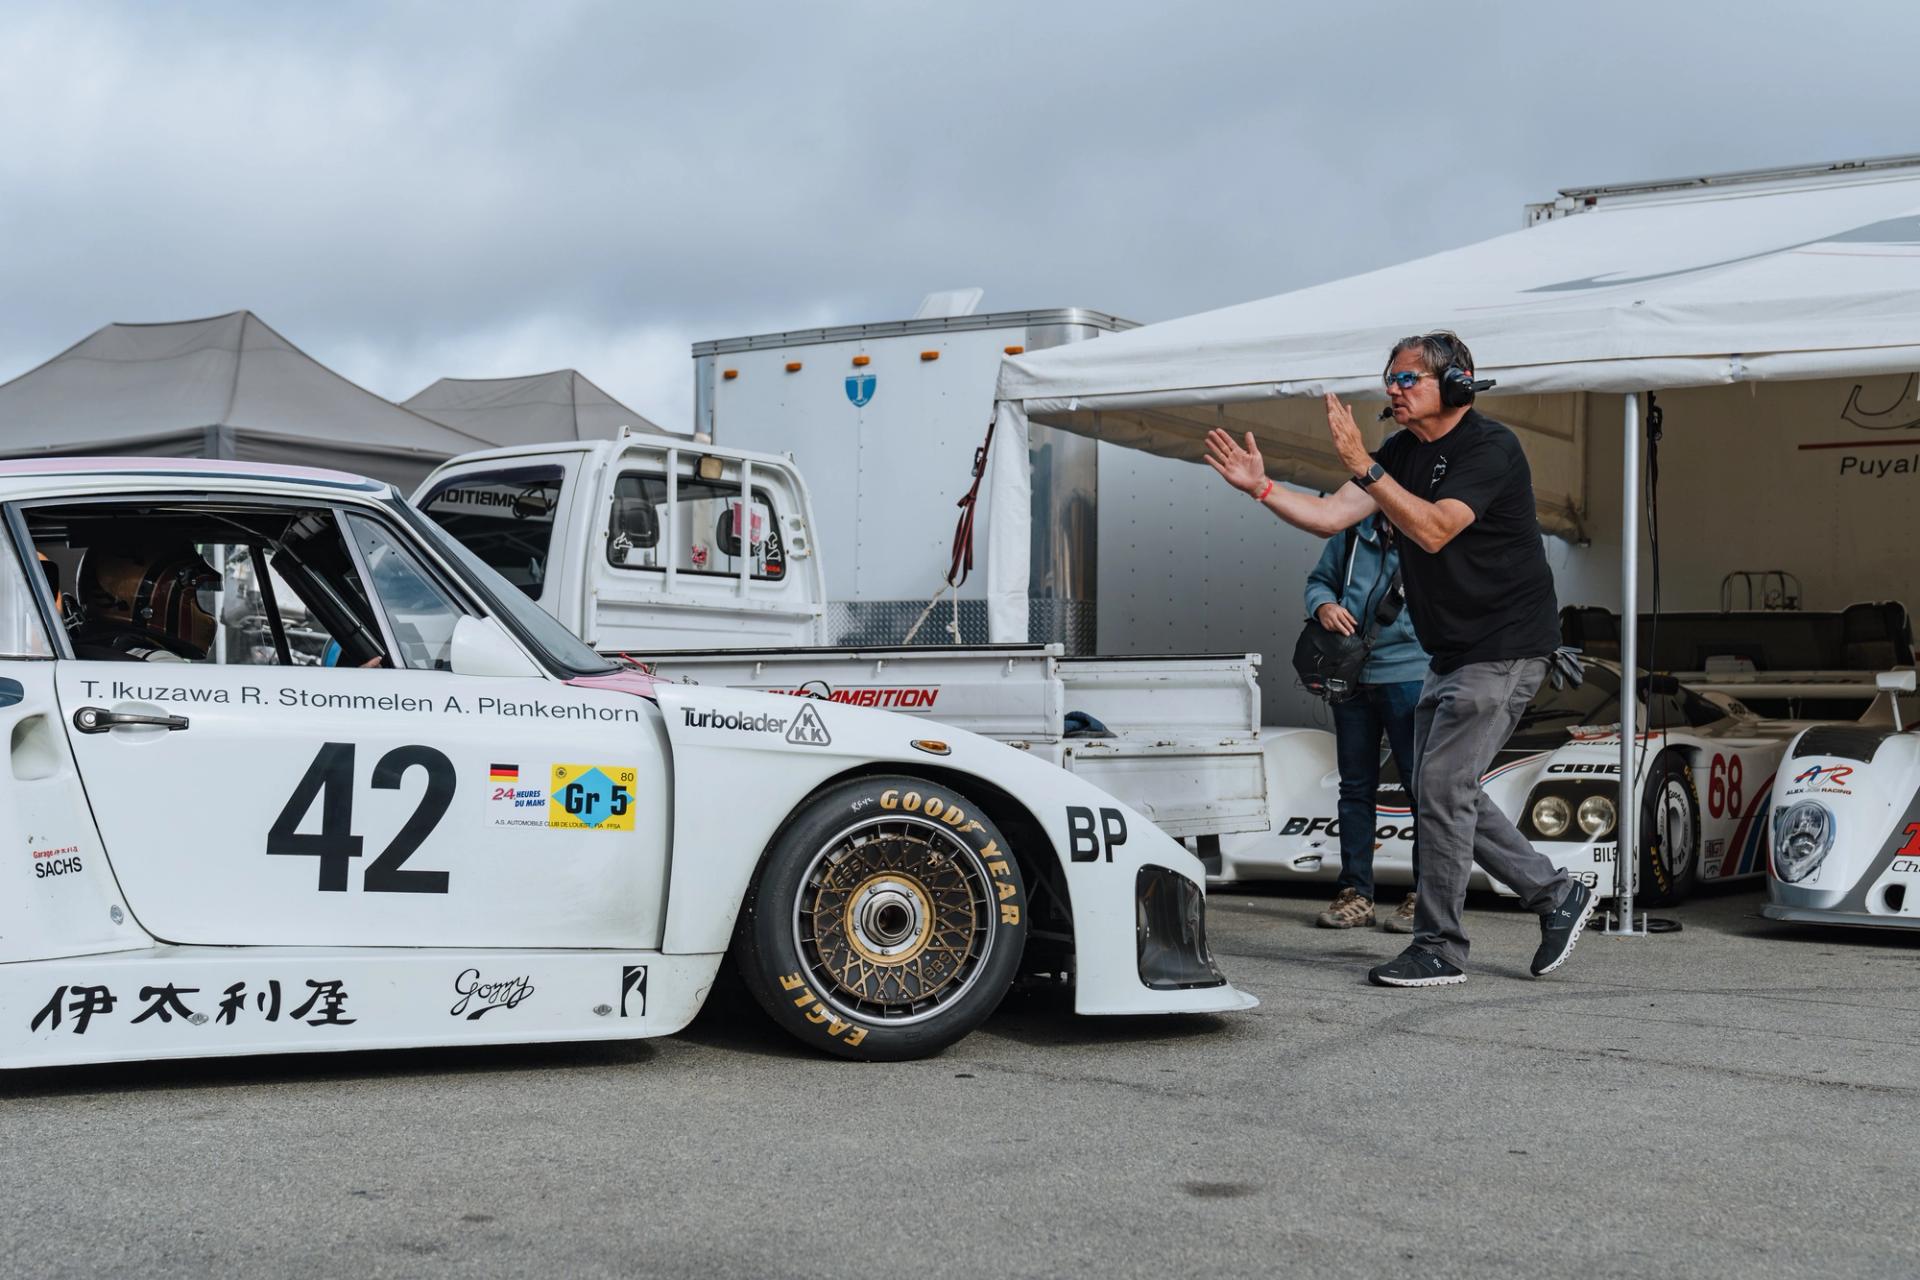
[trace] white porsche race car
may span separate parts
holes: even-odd
[[[1638,782],[1640,853],[1636,900],[1651,907],[1679,902],[1698,884],[1763,874],[1767,813],[1777,767],[1792,738],[1806,723],[1760,719],[1732,696],[1698,694],[1669,676],[1640,678]],[[1483,781],[1487,792],[1540,851],[1604,896],[1616,893],[1620,669],[1617,663],[1587,657],[1585,682],[1578,690],[1542,686]],[[1266,755],[1273,824],[1267,833],[1223,838],[1221,877],[1228,879],[1299,878],[1333,880],[1339,873],[1338,775],[1333,734],[1317,729],[1270,730]],[[1383,884],[1410,884],[1413,825],[1406,792],[1388,758],[1375,806],[1375,878]],[[1511,893],[1475,868],[1476,885]]]
[[[431,1045],[627,1038],[671,1034],[694,1017],[728,953],[767,1012],[804,1042],[847,1058],[898,1059],[934,1052],[979,1025],[1019,975],[1072,976],[1075,1008],[1086,1015],[1227,1011],[1256,1003],[1223,979],[1205,945],[1202,865],[1144,819],[1068,773],[998,743],[901,715],[767,694],[661,684],[598,657],[384,485],[333,472],[174,460],[85,459],[0,464],[0,728],[9,738],[11,771],[0,819],[16,852],[0,862],[0,1066]]]
[[[1815,727],[1796,737],[1775,782],[1766,917],[1780,921],[1920,929],[1920,737],[1895,717],[1886,723]],[[1913,692],[1914,671],[1889,672],[1880,683],[1887,691]]]

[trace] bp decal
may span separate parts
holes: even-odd
[[[845,379],[846,395],[854,406],[863,407],[872,400],[876,386],[876,376],[868,373],[849,374]]]

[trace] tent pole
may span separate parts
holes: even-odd
[[[1636,921],[1633,907],[1636,887],[1638,842],[1634,768],[1637,702],[1638,632],[1637,621],[1640,442],[1639,437],[1640,414],[1637,392],[1624,396],[1623,419],[1621,553],[1621,627],[1620,759],[1615,862],[1616,904],[1604,930],[1613,936],[1634,937],[1647,935],[1644,920]]]

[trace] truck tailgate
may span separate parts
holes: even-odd
[[[1229,655],[1062,658],[1056,666],[1064,688],[1066,710],[1087,712],[1124,738],[1155,741],[1174,737],[1186,741],[1245,740],[1258,749],[1261,707],[1258,683],[1259,655]]]
[[[1194,741],[1146,742],[1129,739],[1068,740],[1061,763],[1066,769],[1123,800],[1174,838],[1262,831],[1269,828],[1264,757],[1259,741],[1227,740],[1212,744]]]

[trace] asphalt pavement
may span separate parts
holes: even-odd
[[[1588,933],[1566,968],[1542,981],[1526,977],[1536,921],[1496,899],[1475,897],[1471,977],[1463,987],[1398,992],[1367,987],[1363,971],[1404,944],[1395,934],[1313,929],[1325,890],[1224,888],[1209,898],[1214,950],[1232,980],[1264,1001],[1250,1014],[1172,1019],[1077,1019],[1055,994],[1016,996],[984,1028],[935,1060],[886,1066],[832,1062],[786,1041],[737,990],[723,995],[680,1037],[614,1045],[363,1054],[60,1069],[0,1076],[4,1276],[264,1276],[1107,1277],[1878,1276],[1920,1275],[1913,1200],[1920,1149],[1920,934],[1808,929],[1761,921],[1756,891],[1711,894],[1667,914],[1683,932],[1629,940]]]

